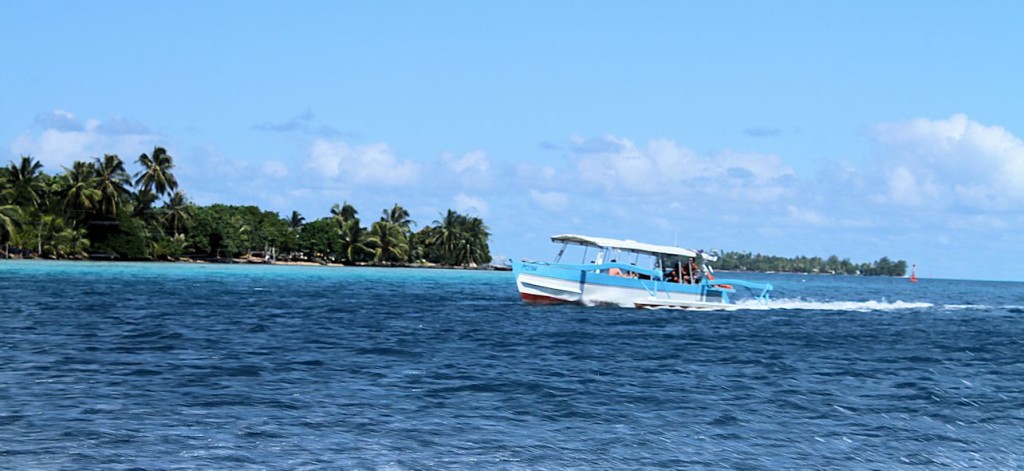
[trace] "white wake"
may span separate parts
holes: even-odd
[[[804,300],[799,299],[773,299],[764,304],[756,300],[746,300],[738,302],[735,306],[741,309],[760,310],[812,310],[866,312],[883,311],[895,311],[913,309],[922,309],[931,308],[935,305],[927,302],[885,301],[822,301]]]

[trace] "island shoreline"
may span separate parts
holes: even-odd
[[[139,259],[93,258],[70,258],[25,257],[18,255],[7,256],[0,251],[0,263],[7,261],[58,262],[117,263],[148,263],[171,264],[200,264],[223,265],[257,265],[280,266],[296,266],[338,268],[402,268],[448,270],[495,271],[511,271],[511,267],[491,264],[480,266],[454,266],[425,263],[381,264],[363,263],[349,264],[309,261],[288,261],[280,260],[270,261],[247,259],[207,259],[183,258],[175,260]]]

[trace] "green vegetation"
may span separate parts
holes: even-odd
[[[723,270],[744,271],[806,273],[821,273],[882,276],[905,276],[907,269],[907,262],[902,260],[892,261],[888,257],[884,257],[872,263],[855,264],[848,259],[840,260],[837,256],[833,255],[825,259],[818,257],[801,257],[789,258],[757,254],[734,252],[727,252],[720,255],[718,260],[714,264],[715,268]]]
[[[327,263],[393,265],[428,263],[455,266],[483,265],[490,262],[487,227],[482,220],[449,210],[440,220],[417,231],[408,211],[398,204],[382,211],[382,216],[367,227],[362,226],[356,209],[347,202],[330,208],[330,216],[308,222],[295,210],[286,218],[254,206],[194,205],[178,187],[172,157],[163,147],[156,147],[151,154],[141,154],[136,162],[140,169],[132,176],[117,155],[105,155],[92,161],[77,161],[57,175],[46,175],[41,164],[29,155],[0,169],[0,256],[137,260],[179,260],[184,257],[206,260],[282,260]]]

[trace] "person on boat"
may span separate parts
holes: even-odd
[[[690,283],[694,284],[698,283],[699,269],[693,257],[689,258],[687,270],[688,272]]]
[[[617,267],[613,267],[609,269],[608,273],[610,276],[614,276],[623,277],[625,276],[621,270]],[[612,259],[610,263],[616,263],[617,261],[616,259]]]
[[[691,257],[688,262],[682,266],[683,284],[692,284],[692,272],[693,260]]]

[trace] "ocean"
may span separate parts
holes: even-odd
[[[924,279],[914,285],[903,279],[816,275],[742,274],[776,286],[770,309],[752,304],[731,312],[646,311],[608,307],[532,306],[520,303],[511,273],[453,270],[234,265],[0,261],[0,469],[397,469],[887,469],[1024,469],[1024,283]]]

